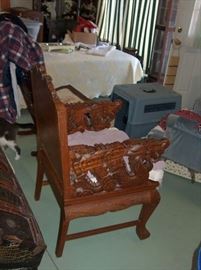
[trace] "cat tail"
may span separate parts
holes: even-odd
[[[17,127],[23,129],[35,129],[35,125],[32,123],[16,123]]]

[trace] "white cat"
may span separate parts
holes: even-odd
[[[20,158],[21,150],[19,146],[17,145],[16,140],[17,133],[19,128],[28,129],[33,129],[35,125],[31,124],[26,124],[14,123],[12,124],[6,121],[5,119],[1,118],[0,119],[0,145],[2,148],[6,148],[8,147],[14,151],[16,155],[15,156],[15,160],[17,160]]]

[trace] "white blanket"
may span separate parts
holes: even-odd
[[[96,55],[89,55],[85,51],[80,50],[67,54],[44,52],[45,63],[48,74],[52,77],[55,88],[64,85],[71,85],[89,98],[97,97],[101,95],[106,96],[112,93],[114,85],[119,84],[134,84],[142,78],[143,72],[139,60],[133,56],[125,53],[119,50],[114,50],[105,57],[103,57]]]
[[[109,46],[101,45],[99,46],[94,47],[96,48],[92,48],[87,51],[87,54],[102,56],[106,56],[111,52],[117,48],[115,46],[107,45]]]

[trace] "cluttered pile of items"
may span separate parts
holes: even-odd
[[[68,31],[66,34],[64,39],[62,43],[47,43],[41,44],[42,47],[44,51],[53,52],[66,53],[70,53],[74,51],[74,50],[78,50],[82,49],[87,51],[85,52],[88,54],[103,56],[107,55],[116,48],[116,47],[103,42],[98,42],[98,28],[96,24],[89,20],[87,20],[79,16],[77,20],[77,23],[75,27],[72,32]]]

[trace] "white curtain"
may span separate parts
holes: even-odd
[[[150,66],[151,54],[153,44],[153,40],[155,28],[156,19],[158,8],[159,0],[98,0],[97,19],[97,24],[99,28],[99,37],[102,41],[106,41],[112,44],[120,46],[122,48],[128,48],[137,49],[141,57],[142,55],[144,68],[145,72]]]

